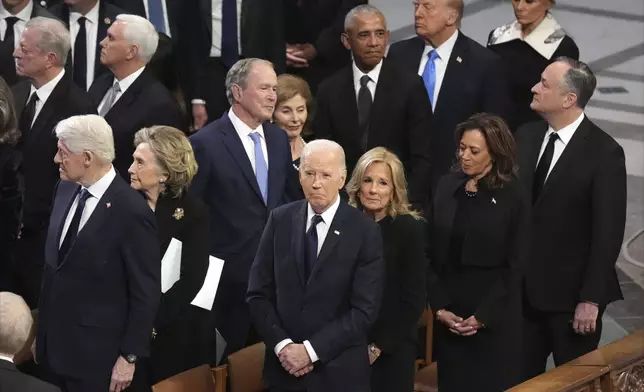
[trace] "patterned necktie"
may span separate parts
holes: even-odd
[[[268,172],[267,165],[262,148],[261,143],[261,138],[260,134],[256,132],[251,132],[250,136],[253,141],[254,145],[255,167],[255,171],[256,177],[261,194],[265,204],[267,204],[268,176]]]
[[[559,138],[558,134],[555,132],[550,135],[548,143],[543,153],[536,169],[534,178],[533,187],[533,203],[535,203],[543,189],[553,159],[555,143]]]
[[[118,82],[115,82],[113,86],[107,92],[104,104],[101,108],[99,115],[105,117],[115,103],[117,95],[121,90]]]
[[[311,219],[311,224],[309,229],[306,234],[306,242],[307,250],[306,248],[305,267],[305,279],[307,282],[313,269],[318,256],[318,244],[317,225],[323,221],[321,215],[315,214]]]
[[[77,207],[69,226],[64,239],[59,250],[59,264],[63,261],[69,252],[77,236],[79,230],[80,222],[86,203],[87,199],[92,196],[86,188],[84,188],[79,192]]]
[[[435,60],[440,57],[435,50],[431,50],[428,54],[429,58],[425,66],[422,76],[425,86],[427,90],[432,107],[436,106],[435,105],[434,98],[434,93],[436,81],[436,71]]]

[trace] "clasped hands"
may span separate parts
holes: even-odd
[[[278,357],[284,369],[289,372],[289,374],[300,377],[312,371],[314,366],[313,365],[304,344],[291,343],[287,345],[279,352]]]
[[[443,309],[437,312],[437,319],[449,328],[450,332],[462,336],[474,336],[479,330],[485,326],[477,320],[474,315],[464,320],[463,318]]]
[[[317,51],[313,45],[309,43],[303,44],[288,44],[286,47],[286,62],[287,66],[295,68],[306,68],[310,66],[309,62],[314,59],[317,55]]]

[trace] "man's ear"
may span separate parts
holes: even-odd
[[[347,50],[351,50],[348,33],[344,32],[345,33],[342,33],[340,38],[343,45]]]

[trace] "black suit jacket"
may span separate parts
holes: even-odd
[[[142,128],[157,125],[171,126],[186,131],[187,125],[176,102],[168,90],[149,73],[146,69],[122,95],[106,115],[105,119],[110,125],[113,131],[116,153],[114,165],[119,174],[124,178],[129,180],[128,169],[132,162],[132,155],[134,151],[133,141],[135,133]],[[114,76],[108,72],[95,81],[89,91],[91,98],[97,110],[105,95],[114,83]]]
[[[96,114],[96,109],[87,93],[75,85],[70,74],[66,73],[53,90],[36,119],[30,131],[22,130],[23,134],[18,145],[23,157],[21,172],[24,177],[24,186],[23,225],[25,230],[40,230],[46,228],[49,217],[54,189],[59,177],[58,167],[53,160],[57,150],[57,140],[53,132],[56,125],[62,120],[75,115]],[[22,81],[13,87],[16,112],[21,115],[30,95],[31,84],[27,81]]]
[[[457,145],[454,136],[457,125],[476,113],[485,112],[499,115],[506,119],[511,109],[505,75],[503,73],[501,60],[497,55],[466,36],[459,31],[435,105],[432,121],[432,143],[431,147],[432,169],[432,188],[436,187],[441,177],[448,172],[455,160]],[[420,66],[422,54],[426,44],[422,38],[416,37],[393,44],[389,49],[388,58],[417,75]]]
[[[159,243],[154,215],[143,197],[117,175],[80,231],[68,254],[63,260],[59,260],[59,245],[65,220],[80,188],[76,183],[61,181],[57,187],[47,238],[37,334],[37,358],[58,375],[98,382],[105,380],[107,387],[113,365],[120,354],[134,354],[142,358],[149,354],[149,343],[161,292]]]
[[[390,60],[384,59],[382,65],[371,110],[366,150],[362,146],[362,134],[358,122],[357,94],[354,85],[352,66],[345,68],[321,84],[317,97],[317,110],[312,127],[315,137],[334,140],[342,146],[346,155],[349,176],[361,155],[370,149],[379,146],[384,146],[396,153],[403,163],[409,183],[409,198],[412,203],[422,203],[426,201],[429,192],[430,160],[430,139],[433,135],[431,105],[421,78],[400,68]]]
[[[316,391],[369,391],[370,373],[367,350],[367,335],[377,316],[384,282],[385,265],[382,256],[382,241],[377,225],[360,211],[341,201],[309,279],[305,281],[304,266],[305,232],[308,202],[303,200],[278,208],[272,212],[264,232],[251,270],[247,298],[254,324],[266,344],[264,378],[269,386],[284,389]],[[287,337],[298,343],[308,340],[319,358],[312,372],[301,378],[292,377],[282,367],[274,351],[276,345]]]
[[[589,301],[604,306],[623,297],[614,267],[622,244],[626,218],[626,175],[624,151],[616,141],[585,117],[550,173],[539,197],[533,207],[533,247],[524,285],[527,299],[534,308],[545,311],[573,312],[578,302]],[[544,121],[523,125],[516,133],[521,179],[531,194],[539,154],[548,126]]]
[[[9,392],[13,391],[28,392],[60,392],[60,389],[54,386],[29,375],[21,373],[13,363],[0,359],[0,391],[5,391]]]

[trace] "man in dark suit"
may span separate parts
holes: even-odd
[[[0,3],[0,76],[4,78],[7,83],[12,86],[19,81],[12,55],[15,49],[19,44],[20,37],[26,26],[26,24],[31,18],[40,17],[55,18],[52,14],[42,7],[31,0],[2,0]]]
[[[23,161],[20,169],[24,179],[22,223],[22,229],[16,252],[16,290],[33,309],[37,306],[40,289],[40,278],[44,255],[45,234],[51,210],[52,196],[58,177],[58,170],[52,159],[56,152],[56,141],[52,133],[58,121],[74,115],[96,112],[87,93],[76,86],[64,69],[70,45],[69,33],[61,22],[54,19],[38,17],[29,21],[14,55],[17,61],[17,74],[28,79],[16,84],[13,89],[16,111],[20,114],[19,127],[23,134],[17,146],[22,151]],[[53,31],[55,40],[45,39],[44,34]]]
[[[36,346],[36,358],[43,366],[52,382],[67,392],[121,391],[127,388],[132,380],[138,358],[148,356],[153,324],[161,293],[160,274],[160,248],[154,215],[144,199],[116,173],[111,163],[115,155],[111,128],[101,116],[73,116],[61,122],[55,130],[59,148],[54,161],[59,165],[61,180],[56,188],[53,209],[48,230]]]
[[[28,342],[33,323],[33,319],[28,306],[20,296],[9,292],[0,292],[0,391],[43,392],[60,392],[60,389],[31,376],[21,373],[16,367],[14,361],[15,357],[24,347]]]
[[[210,206],[211,238],[211,254],[225,261],[219,292],[215,302],[215,312],[219,330],[227,342],[226,353],[231,353],[257,341],[251,329],[250,315],[245,300],[249,270],[270,211],[284,203],[297,197],[298,190],[294,178],[290,149],[286,135],[280,128],[268,122],[272,117],[276,100],[277,77],[270,62],[257,59],[245,59],[237,62],[229,71],[226,88],[232,107],[221,119],[203,128],[190,138],[200,168],[192,184],[192,193],[203,200]]]
[[[409,199],[418,208],[428,200],[430,169],[431,106],[421,79],[417,75],[405,71],[384,57],[389,36],[384,15],[376,8],[370,5],[361,5],[350,11],[347,17],[347,30],[342,35],[342,42],[353,54],[354,62],[321,84],[317,97],[317,110],[312,128],[316,138],[330,139],[339,143],[346,152],[348,169],[350,173],[361,155],[373,147],[384,146],[396,153],[403,163],[409,180]]]
[[[431,154],[432,162],[431,189],[435,189],[441,177],[449,171],[455,160],[457,145],[454,139],[454,133],[457,125],[476,113],[487,112],[506,118],[510,109],[509,97],[507,87],[502,70],[502,62],[498,56],[466,36],[458,30],[463,13],[463,0],[415,0],[415,24],[417,37],[393,44],[388,53],[388,58],[400,64],[410,71],[422,76],[433,108]]]
[[[590,121],[584,114],[584,108],[594,92],[597,80],[586,64],[567,58],[559,58],[545,69],[538,84],[532,89],[534,96],[531,107],[543,117],[545,121],[523,125],[516,133],[521,179],[533,197],[532,252],[524,282],[524,325],[525,379],[531,378],[545,371],[547,357],[552,353],[557,367],[597,348],[602,328],[601,317],[607,304],[623,298],[614,267],[622,245],[626,216],[626,175],[624,151],[616,141]]]
[[[67,25],[72,37],[72,45],[71,56],[67,63],[67,70],[73,77],[74,82],[82,88],[88,91],[96,77],[108,72],[107,68],[100,62],[101,42],[107,35],[107,31],[118,15],[126,12],[102,0],[65,0],[64,3],[53,6],[48,10]]]
[[[339,190],[343,188],[347,172],[342,149],[337,143],[326,140],[316,140],[304,147],[299,179],[307,199],[278,208],[271,213],[251,269],[247,297],[254,323],[266,345],[264,368],[264,380],[274,391],[370,391],[370,367],[367,354],[367,335],[378,313],[384,282],[385,265],[382,253],[382,240],[378,226],[364,214],[340,199]]]
[[[117,155],[114,164],[115,169],[124,179],[129,180],[128,169],[132,161],[134,134],[142,128],[154,125],[167,125],[186,131],[187,127],[177,103],[166,88],[144,69],[155,52],[158,42],[158,36],[150,22],[143,18],[135,15],[120,15],[108,30],[108,35],[102,42],[101,63],[109,68],[111,72],[100,77],[95,81],[89,92],[97,108],[99,114],[105,118],[113,130]]]

